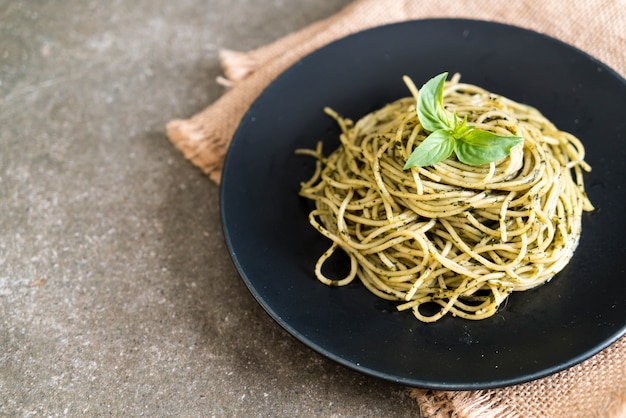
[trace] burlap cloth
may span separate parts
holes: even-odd
[[[360,0],[351,4],[337,14],[260,48],[246,53],[223,50],[220,55],[225,75],[216,80],[229,88],[224,95],[200,113],[186,120],[172,120],[167,126],[167,135],[175,146],[194,164],[219,185],[222,165],[229,143],[244,113],[266,86],[282,72],[303,56],[339,38],[374,26],[414,19],[440,17],[457,17],[496,21],[523,27],[560,39],[594,56],[624,76],[626,72],[626,0],[547,0],[543,1],[521,0],[455,0]],[[584,362],[558,374],[528,383],[502,389],[456,392],[407,389],[416,401],[422,416],[427,417],[626,417],[626,336],[608,348]]]

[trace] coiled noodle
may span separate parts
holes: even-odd
[[[582,211],[594,209],[584,193],[583,172],[591,169],[584,161],[584,147],[576,137],[558,129],[536,109],[489,92],[477,86],[460,82],[456,74],[444,87],[444,102],[448,111],[468,118],[468,124],[499,134],[523,137],[523,143],[513,148],[509,156],[498,162],[477,166],[464,165],[453,156],[433,166],[403,170],[403,166],[410,154],[428,134],[421,126],[415,110],[418,91],[409,79],[405,80],[414,96],[400,99],[353,122],[325,109],[341,126],[340,147],[325,157],[321,143],[313,150],[297,150],[317,158],[316,170],[311,179],[301,185],[300,195],[316,202],[309,216],[310,223],[332,243],[320,257],[315,267],[316,278],[328,286],[345,286],[358,277],[368,290],[382,298],[399,302],[398,310],[411,310],[420,321],[433,322],[448,314],[469,319],[482,319],[493,315],[511,292],[530,289],[546,282],[563,269],[572,256],[580,236]],[[331,278],[324,274],[323,264],[340,248],[350,257],[350,270],[345,277]]]

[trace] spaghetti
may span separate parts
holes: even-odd
[[[410,80],[405,78],[413,97],[402,98],[354,122],[326,109],[341,127],[340,147],[324,157],[321,141],[315,150],[297,150],[317,158],[315,174],[301,186],[300,195],[315,202],[315,209],[310,212],[309,219],[314,228],[333,243],[321,256],[314,269],[318,280],[329,286],[345,286],[358,277],[368,290],[383,299],[399,301],[398,310],[411,310],[420,321],[433,322],[448,314],[474,320],[491,317],[512,292],[533,288],[549,280],[569,262],[579,241],[582,212],[594,209],[584,192],[583,171],[591,170],[584,160],[584,147],[576,137],[558,129],[537,110],[470,84],[461,83],[457,74],[444,86],[444,101],[447,109],[477,128],[503,135],[522,136],[524,143],[514,147],[509,156],[497,162],[478,166],[464,165],[453,156],[432,166],[404,170],[403,166],[410,154],[427,136],[416,114],[417,90]],[[330,278],[324,272],[324,264],[340,248],[350,257],[350,271],[342,278]]]

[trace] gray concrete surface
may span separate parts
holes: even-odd
[[[41,1],[0,0],[0,416],[143,416],[246,417],[335,416],[387,417],[418,416],[417,409],[404,388],[363,376],[323,358],[296,341],[271,320],[253,300],[238,277],[225,248],[219,220],[218,188],[180,156],[164,136],[164,125],[170,118],[190,116],[220,96],[223,90],[214,80],[220,73],[216,52],[222,47],[247,51],[340,10],[349,0],[271,1],[231,0],[121,0],[104,2],[91,0]]]

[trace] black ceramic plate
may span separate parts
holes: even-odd
[[[221,202],[224,233],[236,267],[256,300],[283,328],[312,349],[352,369],[395,382],[425,388],[466,390],[510,385],[546,376],[582,361],[617,340],[626,330],[626,201],[623,188],[626,182],[626,83],[620,76],[593,58],[564,43],[524,29],[483,21],[436,19],[395,24],[358,33],[331,44],[296,63],[266,89],[245,115],[230,147],[223,172]],[[315,261],[328,244],[307,222],[311,204],[298,197],[299,182],[309,178],[314,166],[311,158],[293,155],[296,148],[312,147],[322,139],[328,152],[337,146],[339,129],[322,111],[325,105],[354,120],[394,99],[410,95],[401,78],[406,73],[419,85],[442,71],[460,72],[463,80],[537,107],[559,127],[582,138],[593,171],[585,177],[588,193],[597,210],[584,216],[581,242],[568,267],[547,284],[533,290],[512,295],[506,305],[492,318],[476,322],[450,317],[433,324],[421,324],[409,312],[395,312],[395,304],[377,299],[356,282],[345,288],[329,288],[316,281],[313,271]]]

